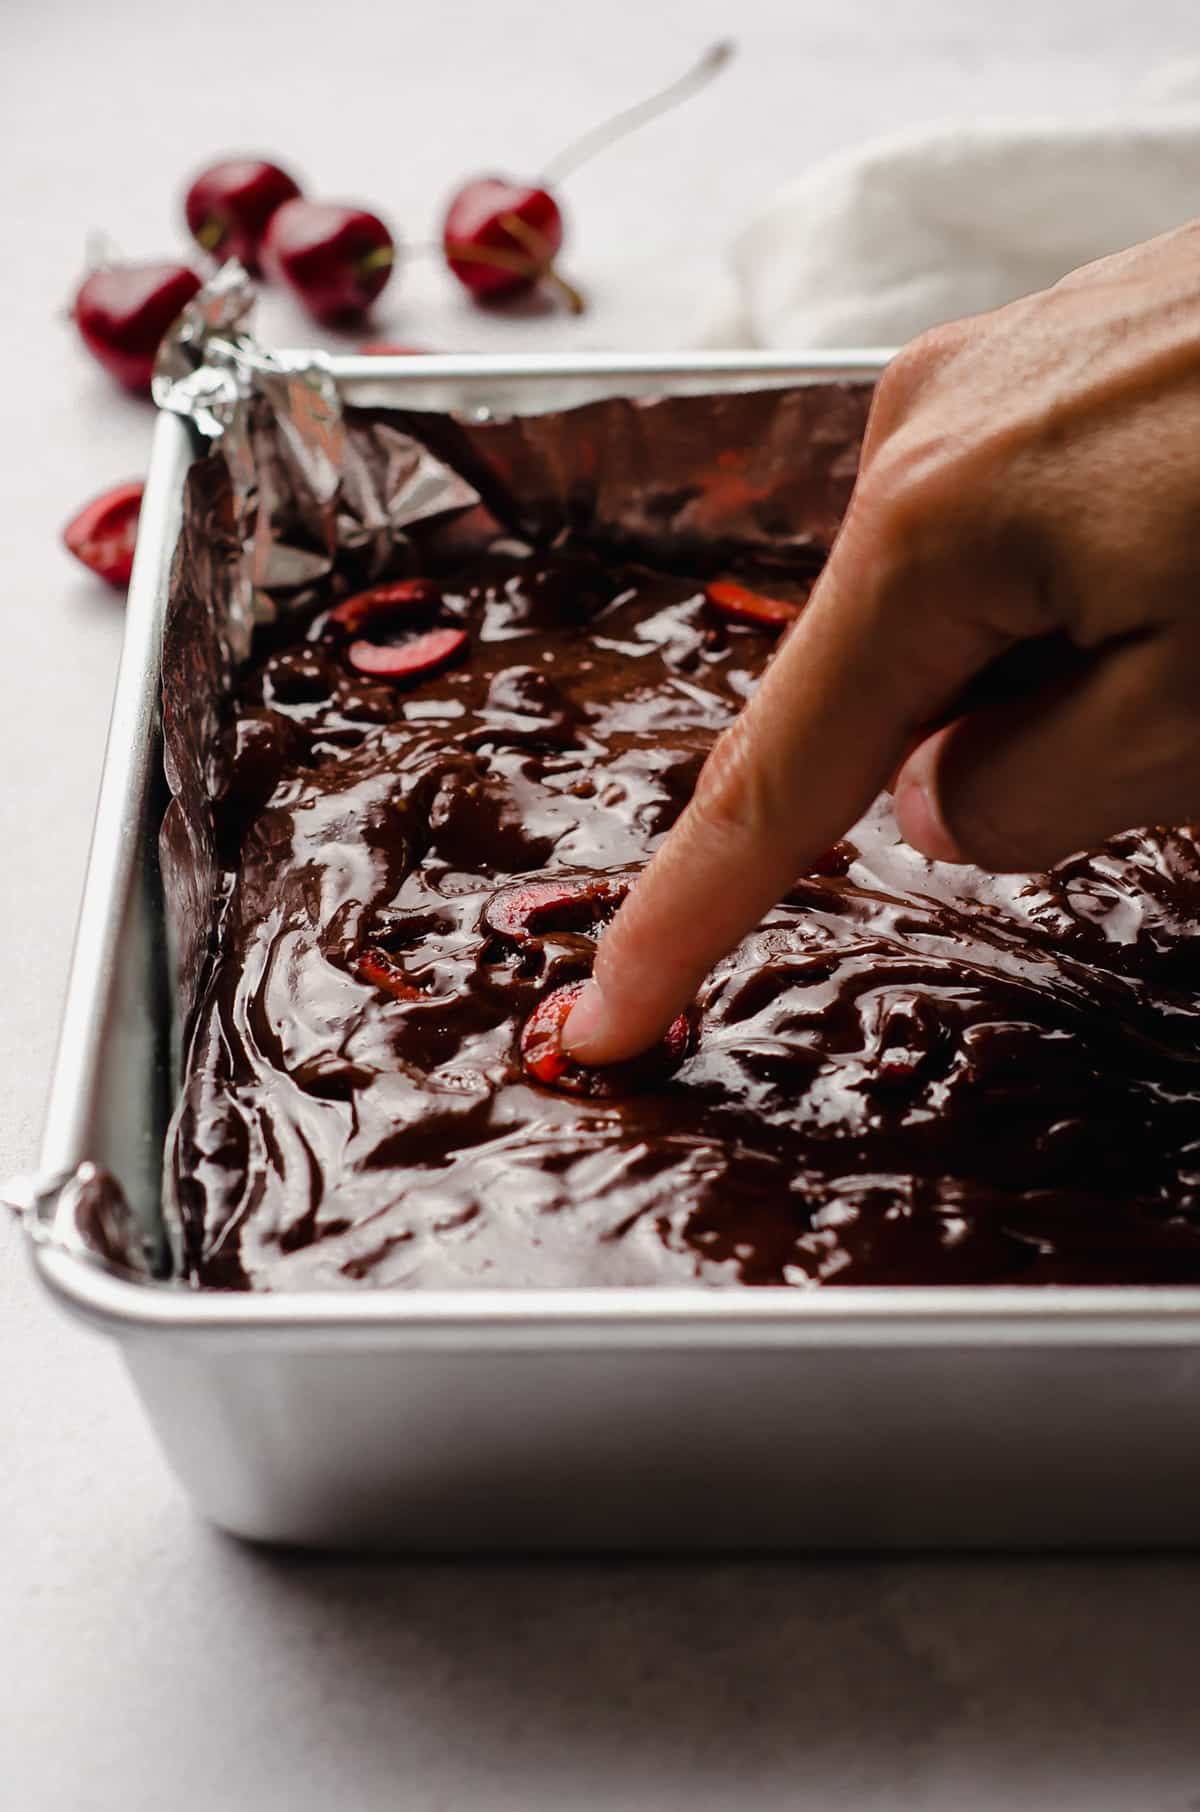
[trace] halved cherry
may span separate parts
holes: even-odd
[[[398,681],[418,679],[445,666],[461,654],[467,645],[468,637],[464,630],[440,627],[397,644],[381,644],[366,640],[351,643],[346,658],[355,670],[371,677]]]
[[[397,1000],[410,1001],[425,998],[421,989],[408,981],[402,969],[387,952],[377,947],[371,947],[361,954],[355,964],[355,973],[359,979],[390,994]]]
[[[706,599],[720,614],[728,619],[766,628],[784,629],[799,616],[801,607],[795,603],[758,592],[735,581],[719,580],[706,586]]]
[[[565,1053],[560,1042],[565,1021],[585,985],[582,981],[563,985],[542,998],[522,1029],[520,1047],[524,1068],[535,1081],[558,1090],[591,1097],[612,1097],[649,1087],[665,1079],[686,1057],[691,1041],[691,1028],[686,1015],[680,1015],[670,1026],[659,1044],[640,1056],[622,1063],[593,1067],[581,1064]]]
[[[604,910],[619,907],[628,891],[628,881],[604,877],[565,878],[524,883],[499,890],[485,905],[482,916],[485,929],[518,942],[533,935],[552,917],[556,922],[554,929],[588,928]]]
[[[140,480],[116,486],[89,502],[63,529],[63,539],[68,551],[90,570],[115,588],[124,589],[130,580],[144,485]]]
[[[345,600],[331,611],[326,621],[326,628],[338,630],[347,635],[355,635],[369,622],[409,612],[428,611],[437,607],[442,599],[442,591],[433,581],[426,579],[407,579],[382,584],[356,594]]]

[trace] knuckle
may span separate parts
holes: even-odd
[[[926,558],[930,536],[939,521],[945,485],[940,464],[932,458],[914,459],[909,445],[896,442],[882,453],[860,481],[846,526],[849,536],[870,547],[872,565],[884,597],[910,590],[909,582]]]
[[[928,329],[900,349],[885,368],[876,386],[868,432],[877,437],[891,432],[906,419],[926,391],[960,349],[963,341],[963,331],[960,323],[949,323]]]

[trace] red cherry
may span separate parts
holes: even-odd
[[[197,175],[184,198],[187,226],[199,245],[221,262],[234,256],[253,274],[258,274],[261,243],[272,214],[285,202],[302,194],[295,180],[276,164],[250,157],[220,161]]]
[[[271,275],[287,283],[317,321],[328,324],[360,317],[390,279],[396,250],[392,235],[378,216],[356,207],[297,199],[284,202],[271,216],[261,247],[261,265]]]
[[[400,967],[388,953],[376,947],[364,951],[355,964],[355,972],[359,979],[392,995],[395,999],[408,1001],[426,998],[422,990],[408,981]]]
[[[706,599],[720,614],[728,619],[766,628],[782,629],[799,617],[801,607],[797,604],[760,593],[733,581],[717,581],[706,586]]]
[[[575,924],[592,925],[604,911],[618,907],[628,893],[628,882],[604,877],[565,878],[526,883],[503,889],[489,899],[482,913],[483,924],[490,931],[517,941],[530,937],[550,918],[558,920],[555,929],[568,929],[565,919]]]
[[[347,635],[357,634],[366,623],[409,612],[427,612],[441,604],[443,594],[440,587],[429,579],[407,579],[383,584],[353,595],[331,610],[326,621],[325,629],[336,629]]]
[[[201,280],[190,268],[174,263],[138,263],[99,267],[86,278],[77,293],[71,312],[88,351],[119,381],[132,391],[148,392],[159,345],[168,328],[201,287]]]
[[[494,300],[526,293],[545,280],[553,284],[575,314],[584,311],[583,298],[556,272],[553,261],[563,241],[563,217],[547,184],[571,173],[603,149],[673,107],[707,82],[731,59],[734,45],[725,41],[710,47],[691,70],[644,100],[592,128],[567,147],[544,169],[541,184],[514,183],[495,176],[478,178],[464,185],[450,200],[443,227],[443,247],[450,270],[477,300]]]
[[[555,284],[574,313],[583,312],[583,299],[554,269],[553,261],[562,244],[564,231],[561,212],[552,195],[544,188],[510,182],[498,177],[482,177],[463,185],[450,200],[443,227],[443,245],[449,269],[477,299],[491,301],[525,294],[546,279]]]
[[[595,1068],[578,1063],[564,1052],[560,1043],[563,1025],[586,983],[580,981],[556,988],[539,1002],[522,1029],[520,1048],[524,1066],[534,1080],[562,1091],[596,1097],[614,1096],[661,1081],[685,1059],[691,1042],[691,1029],[686,1015],[679,1015],[654,1049],[626,1062]]]
[[[469,638],[464,630],[439,627],[402,643],[390,645],[363,640],[352,643],[347,652],[347,659],[353,668],[364,675],[397,681],[418,679],[448,664],[465,649]]]
[[[116,588],[125,589],[131,574],[140,508],[144,490],[143,482],[135,481],[117,486],[92,500],[63,529],[63,540],[69,551],[91,571]]]

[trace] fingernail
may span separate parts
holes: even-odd
[[[931,790],[925,782],[910,778],[902,781],[894,802],[895,817],[902,836],[909,845],[932,860],[961,865],[966,861],[945,825]]]
[[[560,1039],[563,1049],[573,1056],[578,1057],[586,1053],[587,1047],[604,1033],[607,1017],[604,1000],[599,987],[594,980],[588,980],[564,1022]]]

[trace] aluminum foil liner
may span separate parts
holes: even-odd
[[[313,353],[298,361],[260,348],[248,333],[255,293],[243,266],[231,259],[185,310],[161,346],[151,387],[156,404],[188,418],[219,444],[231,485],[234,529],[241,547],[236,583],[228,599],[226,632],[234,649],[246,652],[254,622],[270,615],[272,591],[319,578],[330,571],[339,545],[335,506],[346,456],[346,435],[336,390],[322,354]],[[288,507],[276,488],[280,481],[287,496],[303,500],[306,534],[291,538],[279,527]],[[274,461],[258,443],[268,424],[280,449]]]
[[[706,569],[739,561],[793,568],[815,550],[823,557],[836,533],[853,485],[871,390],[866,384],[820,383],[793,388],[657,398],[607,398],[551,414],[462,421],[450,416],[394,411],[363,427],[366,457],[383,420],[426,445],[473,484],[493,515],[536,544],[567,535],[673,563],[683,561]],[[351,458],[361,444],[352,426]]]
[[[790,388],[644,399],[612,397],[562,410],[479,420],[446,413],[343,406],[323,355],[279,355],[260,347],[249,333],[254,293],[243,269],[230,262],[191,304],[161,350],[153,387],[157,404],[192,419],[214,448],[190,473],[164,634],[162,698],[166,774],[171,794],[160,837],[164,898],[176,974],[175,1024],[186,1038],[220,920],[223,884],[212,811],[225,779],[222,735],[230,690],[256,625],[388,575],[418,570],[424,559],[473,552],[503,530],[536,544],[571,538],[697,572],[811,571],[831,543],[850,496],[872,389],[867,383],[824,382]],[[147,1259],[108,1179],[93,1172],[73,1192],[77,1238],[104,1262],[145,1276]]]
[[[713,567],[747,555],[778,566],[829,546],[851,491],[870,397],[869,384],[825,383],[706,396],[605,399],[554,412],[479,420],[435,412],[342,407],[324,356],[272,353],[250,336],[254,291],[244,270],[232,260],[190,305],[163,345],[153,385],[156,402],[189,418],[217,443],[230,479],[235,530],[243,546],[226,629],[234,654],[244,653],[254,622],[269,619],[349,560],[358,578],[374,577],[426,528],[483,503],[489,518],[538,543],[566,534],[638,551],[649,557]]]

